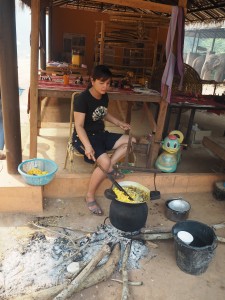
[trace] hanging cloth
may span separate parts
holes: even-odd
[[[184,72],[183,57],[184,32],[184,12],[182,7],[173,6],[171,18],[167,36],[166,47],[166,60],[167,60],[166,64],[162,78],[161,85],[161,95],[162,97],[166,86],[168,86],[167,99],[166,97],[167,102],[170,102],[171,92],[174,74],[175,73],[180,75],[180,79],[179,90],[182,90]],[[177,29],[177,45],[175,45],[177,48],[177,58],[173,52],[174,40]]]

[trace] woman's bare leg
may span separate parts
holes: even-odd
[[[115,151],[111,157],[109,157],[107,153],[102,154],[99,158],[98,156],[97,163],[98,163],[108,172],[112,171],[113,165],[126,155],[127,145],[129,137],[125,135],[124,135],[116,142],[114,147]],[[89,201],[94,199],[96,191],[100,184],[105,178],[106,177],[104,173],[97,167],[92,173],[87,193],[87,202],[89,198],[90,199]],[[135,139],[132,140],[135,142]]]
[[[109,172],[110,171],[113,169],[113,165],[116,163],[126,155],[127,147],[129,139],[129,136],[127,135],[123,135],[115,144],[113,149],[115,149],[115,151],[111,157],[111,163]],[[132,143],[136,143],[136,140],[133,136],[132,139]]]
[[[95,194],[97,189],[101,183],[105,178],[106,177],[104,173],[97,167],[96,167],[91,176],[89,184],[88,189],[86,196],[86,202],[89,203],[95,201]],[[110,159],[107,153],[103,153],[97,160],[97,164],[98,162],[107,172],[110,166]],[[96,204],[92,204],[94,205],[89,206],[89,208],[91,211],[96,210],[100,212],[102,212],[101,211],[100,207]]]
[[[99,158],[98,156],[97,163],[99,164],[108,172],[112,171],[113,167],[113,165],[126,155],[127,147],[129,137],[125,135],[124,135],[115,143],[114,147],[115,151],[111,157],[109,157],[107,153],[102,154]],[[99,186],[105,178],[107,176],[99,169],[101,168],[96,167],[91,176],[86,197],[86,202],[89,203],[93,202],[95,199],[95,194]],[[91,210],[97,209],[101,209],[96,205],[92,205],[94,206],[91,206]],[[137,140],[133,139],[132,141],[133,143]]]

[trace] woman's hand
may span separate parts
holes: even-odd
[[[85,154],[88,158],[89,159],[93,159],[91,160],[96,161],[95,156],[95,152],[91,145],[90,145],[86,147],[85,148]]]
[[[114,124],[122,129],[126,131],[126,130],[130,130],[131,128],[130,124],[124,122],[119,120],[113,116],[109,113],[107,113],[106,117],[105,115],[105,120],[110,122]]]
[[[126,131],[126,130],[130,130],[131,128],[130,124],[123,122],[119,121],[118,126],[122,129]]]

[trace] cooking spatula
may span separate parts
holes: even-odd
[[[134,199],[121,187],[123,186],[120,186],[118,182],[114,179],[112,175],[107,172],[99,163],[98,164],[95,158],[94,159],[94,160],[96,164],[102,171],[113,184],[121,191],[132,201],[134,201]],[[81,148],[85,151],[83,147],[81,145]]]
[[[114,185],[115,186],[126,195],[129,199],[129,200],[134,201],[133,197],[132,199],[131,197],[123,188],[113,177],[111,174],[107,173],[107,172],[102,166],[97,163],[96,164],[102,171],[107,177]]]

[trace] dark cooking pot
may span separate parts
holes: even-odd
[[[110,207],[109,218],[112,225],[118,229],[119,229],[126,232],[132,232],[137,231],[144,227],[147,219],[148,213],[148,208],[146,202],[137,204],[133,204],[121,202],[117,200],[112,200]]]
[[[148,207],[146,203],[147,202],[139,203],[127,203],[116,200],[114,192],[111,190],[107,190],[106,189],[105,194],[108,198],[112,200],[111,205],[110,203],[109,217],[111,224],[118,229],[126,232],[130,232],[139,231],[143,226],[144,228],[148,215]]]

